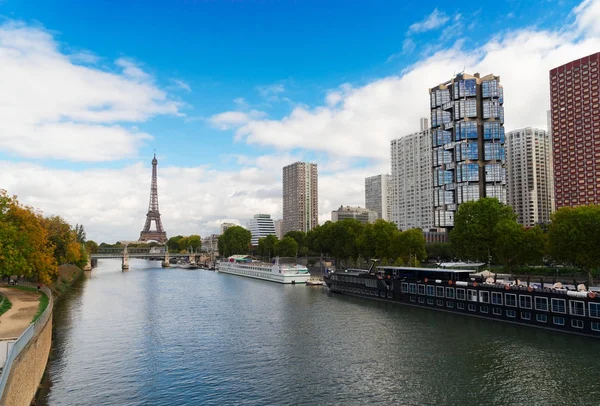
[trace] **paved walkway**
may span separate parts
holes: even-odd
[[[32,291],[27,291],[14,288],[0,287],[0,293],[6,296],[12,302],[12,307],[5,313],[0,316],[0,339],[5,338],[14,338],[19,337],[22,332],[30,325],[39,307],[39,303],[40,293]]]

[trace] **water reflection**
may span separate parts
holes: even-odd
[[[159,263],[132,259],[130,272],[122,274],[119,261],[101,261],[90,279],[84,281],[56,306],[55,348],[50,367],[51,387],[44,397],[49,405],[103,404],[127,405],[158,404],[398,404],[415,405],[490,404],[597,404],[600,388],[590,384],[600,377],[596,364],[598,343],[593,339],[564,335],[442,313],[325,293],[322,289],[299,286],[287,286],[200,270],[161,269]]]

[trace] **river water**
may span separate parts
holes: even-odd
[[[54,350],[50,358],[48,380],[39,405],[466,405],[600,405],[600,341],[415,308],[331,294],[321,287],[288,286],[202,270],[161,269],[159,262],[131,260],[131,271],[122,273],[119,260],[101,260],[90,276],[58,302],[54,314]]]

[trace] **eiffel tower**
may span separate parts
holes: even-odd
[[[152,177],[151,190],[148,213],[147,212],[146,221],[143,230],[141,231],[139,241],[144,242],[152,240],[163,244],[167,242],[167,238],[166,233],[163,228],[160,216],[158,203],[157,180],[157,161],[155,153],[152,162]],[[156,230],[151,232],[150,228],[153,220],[156,226]]]

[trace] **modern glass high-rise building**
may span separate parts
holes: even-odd
[[[253,218],[248,221],[248,228],[251,233],[251,245],[256,246],[258,245],[258,240],[265,237],[269,235],[276,235],[276,231],[275,227],[274,222],[269,214],[256,214]]]
[[[507,199],[505,170],[503,89],[500,83],[500,77],[490,74],[482,77],[477,73],[473,75],[462,73],[452,79],[429,90],[430,95],[432,150],[434,227],[453,227],[455,213],[460,203],[476,200],[482,197],[495,197],[505,204]]]
[[[296,162],[283,168],[283,174],[282,178],[283,188],[283,219],[282,231],[283,235],[290,231],[302,231],[306,232],[318,225],[318,179],[317,164],[305,162]]]
[[[550,70],[551,125],[554,162],[555,200],[557,209],[566,206],[577,206],[593,203],[600,204],[600,94],[599,83],[600,53],[596,53]]]

